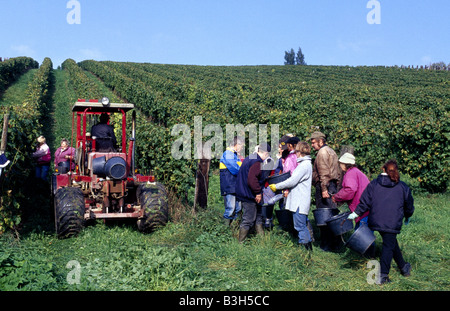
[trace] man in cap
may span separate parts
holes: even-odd
[[[272,149],[269,144],[263,143],[258,148],[256,152],[245,158],[237,175],[236,188],[236,199],[241,202],[243,211],[242,220],[239,233],[239,241],[243,243],[250,229],[255,226],[257,234],[264,234],[262,213],[261,209],[262,199],[262,191],[264,183],[264,176],[262,168],[264,160],[268,158]]]
[[[325,135],[321,132],[314,132],[310,138],[313,149],[317,151],[313,169],[312,183],[316,188],[315,196],[316,204],[316,208],[337,208],[336,203],[332,201],[331,195],[337,193],[337,188],[340,181],[341,172],[338,162],[338,157],[334,150],[327,145]],[[330,230],[327,226],[320,227],[321,235],[321,249],[326,251],[335,250],[339,247],[339,241]]]

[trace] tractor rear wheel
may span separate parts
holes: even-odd
[[[138,220],[138,228],[141,232],[150,233],[157,229],[166,225],[168,220],[168,196],[165,187],[160,183],[149,183],[140,185],[137,190],[137,196],[142,209],[144,210],[144,217]]]
[[[85,220],[84,221],[85,206],[84,197],[81,189],[72,187],[65,187],[57,190],[54,197],[55,217],[55,222],[56,232],[59,238],[68,238],[76,235],[81,231],[84,226]]]

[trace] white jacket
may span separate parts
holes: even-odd
[[[306,156],[297,159],[298,164],[290,178],[282,182],[275,185],[277,190],[286,189],[290,190],[286,201],[285,208],[293,212],[299,212],[297,213],[308,215],[310,210],[311,196],[312,172],[311,156]]]

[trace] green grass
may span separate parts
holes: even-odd
[[[22,105],[28,85],[32,80],[38,69],[31,69],[24,74],[19,77],[19,79],[10,86],[8,88],[0,98],[0,107],[6,107],[11,106]]]
[[[312,290],[419,291],[449,290],[449,230],[447,225],[449,217],[449,194],[415,194],[416,211],[409,225],[404,227],[398,239],[405,258],[413,267],[411,278],[402,277],[393,263],[390,275],[392,283],[382,286],[368,284],[366,278],[371,269],[367,264],[368,260],[347,249],[337,253],[322,252],[316,245],[311,255],[296,246],[295,239],[285,232],[276,228],[262,237],[251,235],[243,245],[237,242],[237,224],[230,230],[221,223],[222,199],[219,194],[219,180],[217,175],[212,175],[210,181],[209,207],[203,211],[194,212],[189,208],[176,210],[178,217],[161,230],[147,235],[140,234],[133,224],[117,225],[106,225],[101,223],[88,227],[76,238],[59,240],[52,231],[43,231],[35,228],[18,239],[7,233],[0,237],[0,290],[112,290],[127,291],[132,290],[187,291],[222,290],[245,291],[305,291]],[[65,266],[72,261],[78,262],[81,267],[79,284],[70,284],[66,278],[75,268]],[[381,239],[377,232],[377,251],[379,255]]]

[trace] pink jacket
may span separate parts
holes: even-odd
[[[72,170],[75,169],[75,159],[76,151],[73,147],[69,147],[63,151],[62,152],[61,147],[60,147],[56,150],[55,154],[54,163],[56,167],[59,164],[57,163],[69,161],[71,160],[65,158],[65,156],[71,156],[75,157],[70,161],[72,161],[71,168]]]
[[[362,194],[366,187],[370,182],[366,175],[357,168],[352,166],[345,174],[343,178],[342,187],[338,193],[334,195],[335,202],[347,202],[349,206],[350,211],[354,211],[358,205]],[[355,219],[355,221],[358,222],[369,214],[368,210],[367,212]]]
[[[297,161],[297,157],[295,151],[293,152],[291,152],[286,158],[283,165],[283,173],[290,172],[291,174],[292,175],[294,171],[297,166],[298,162]]]

